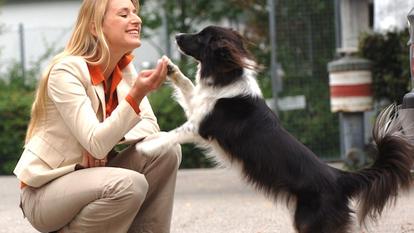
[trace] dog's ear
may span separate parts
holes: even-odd
[[[232,69],[236,67],[234,66],[238,66],[239,55],[237,54],[235,49],[233,45],[227,41],[222,39],[220,40],[214,41],[211,45],[211,50],[218,63],[217,65],[222,66],[226,69]]]
[[[215,57],[217,62],[216,66],[220,66],[222,71],[228,71],[245,67],[244,60],[246,56],[245,50],[233,42],[225,39],[219,39],[221,40],[214,41],[211,45],[211,50]]]
[[[224,60],[228,60],[232,58],[232,54],[231,50],[233,50],[227,41],[221,40],[220,40],[213,42],[211,45],[211,49],[214,55],[219,58]]]
[[[227,46],[227,42],[224,40],[217,40],[213,42],[212,41],[211,48],[214,52],[215,51],[225,48]]]

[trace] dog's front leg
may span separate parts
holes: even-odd
[[[137,144],[136,147],[137,151],[141,152],[141,153],[149,155],[154,154],[161,154],[165,153],[173,146],[177,144],[194,143],[202,138],[198,135],[198,130],[193,123],[189,121],[181,126],[171,131],[167,132],[163,132],[148,137],[142,142]]]
[[[170,61],[168,65],[168,78],[172,83],[175,90],[175,95],[178,102],[181,105],[185,112],[188,118],[191,114],[190,101],[193,95],[194,87],[194,85],[190,79],[183,74],[177,66]]]
[[[194,85],[190,79],[183,74],[179,68],[175,64],[170,61],[168,65],[168,77],[177,88],[181,91],[182,91],[185,96],[191,97],[192,94],[194,89]]]

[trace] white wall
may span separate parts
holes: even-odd
[[[47,47],[51,46],[59,50],[64,47],[67,42],[72,31],[72,28],[75,23],[78,11],[81,1],[52,1],[46,2],[42,1],[40,2],[33,2],[21,4],[7,3],[0,7],[0,25],[3,25],[4,29],[0,36],[0,70],[4,70],[12,61],[16,61],[20,62],[20,48],[18,28],[20,23],[24,25],[25,38],[24,43],[25,47],[26,67],[30,67],[33,62],[38,60],[40,56],[44,54]],[[135,58],[135,63],[138,69],[146,62],[154,63],[160,57],[160,53],[156,47],[160,45],[159,37],[155,36],[149,40],[143,40],[142,46],[134,52]],[[154,35],[159,35],[155,32]],[[42,64],[43,68],[46,65]]]
[[[407,25],[407,19],[406,17],[409,12],[414,6],[414,0],[374,0],[374,15],[375,13],[374,22],[374,29],[377,31],[383,31],[399,29],[404,29]]]

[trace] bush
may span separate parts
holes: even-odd
[[[365,35],[360,44],[361,56],[371,60],[373,63],[372,73],[373,71],[373,90],[375,99],[380,100],[385,99],[392,102],[401,103],[403,95],[409,91],[410,76],[409,53],[409,47],[406,45],[409,38],[408,28],[401,31],[395,31],[384,33],[374,33]]]
[[[22,152],[27,124],[30,118],[30,110],[33,99],[34,87],[34,83],[32,78],[23,78],[18,65],[15,65],[10,68],[8,72],[0,77],[0,146],[0,174],[11,174]]]

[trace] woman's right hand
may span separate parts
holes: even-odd
[[[169,59],[164,56],[159,60],[155,69],[141,71],[138,75],[138,77],[135,82],[129,93],[132,97],[136,99],[138,103],[150,92],[159,88],[166,78],[167,74],[167,66]]]

